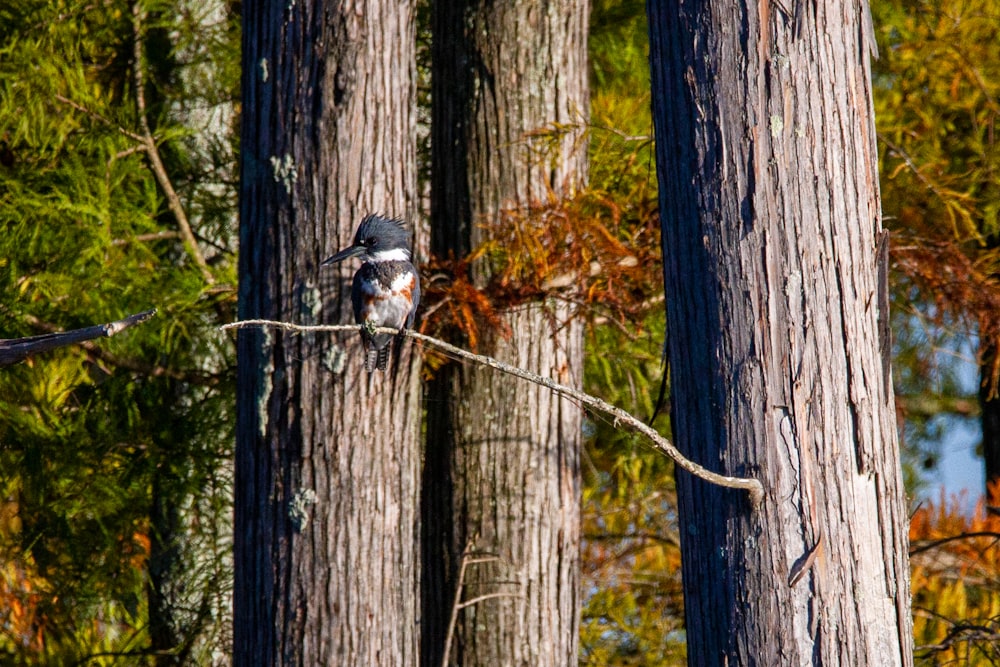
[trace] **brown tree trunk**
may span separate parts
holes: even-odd
[[[745,494],[718,488],[677,472],[689,665],[912,665],[906,511],[891,394],[879,342],[876,242],[881,225],[869,69],[870,27],[866,2],[790,3],[794,17],[779,3],[700,2],[649,2],[651,57],[673,391],[673,428],[678,447],[695,461],[722,473],[760,478],[766,490],[761,507],[751,507]]]
[[[246,329],[239,332],[235,524],[234,657],[235,665],[403,665],[416,663],[418,648],[418,492],[420,403],[418,362],[409,345],[387,373],[365,374],[358,335],[302,335]],[[306,323],[351,321],[349,295],[352,266],[319,270],[320,260],[347,245],[360,218],[371,211],[414,218],[416,197],[415,136],[414,5],[409,2],[295,0],[277,3],[254,1],[244,4],[240,280],[240,316]]]
[[[424,476],[425,553],[423,665],[440,665],[463,551],[468,547],[487,561],[468,565],[460,596],[462,602],[488,596],[461,609],[450,654],[454,665],[575,665],[579,610],[579,453],[581,414],[578,407],[539,388],[482,368],[453,364],[440,370],[428,393],[428,446]],[[581,138],[589,107],[586,59],[588,4],[575,0],[534,0],[522,3],[469,2],[438,2],[434,7],[432,245],[436,254],[462,256],[482,241],[506,210],[525,216],[531,206],[573,193],[586,179],[586,148]],[[480,352],[577,386],[582,380],[582,326],[571,307],[554,300],[508,308],[502,315],[513,334],[510,341],[490,331],[480,345]],[[527,135],[557,124],[569,130],[541,155]],[[487,278],[491,267],[481,263],[475,270],[480,280]]]

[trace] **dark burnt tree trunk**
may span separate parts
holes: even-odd
[[[994,366],[999,352],[996,343],[985,347],[981,350],[979,399],[981,411],[982,445],[985,468],[987,502],[993,506],[1000,505],[1000,387],[997,387],[994,378]]]
[[[235,665],[407,665],[418,661],[419,424],[421,416],[418,362],[409,345],[391,371],[367,376],[357,334],[308,334],[246,329],[239,331],[235,523],[234,657]],[[296,0],[283,3],[254,0],[243,4],[242,160],[239,318],[265,318],[300,323],[350,323],[349,280],[357,265],[318,269],[320,260],[347,245],[362,216],[373,211],[412,218],[416,210],[414,2]]]
[[[697,1],[649,3],[651,62],[673,389],[673,428],[678,447],[696,462],[725,474],[757,477],[766,489],[762,506],[752,509],[745,493],[718,488],[677,471],[689,665],[910,665],[912,660],[906,513],[891,391],[880,347],[876,245],[881,226],[869,65],[870,25],[865,0],[790,3]]]
[[[497,560],[469,566],[460,600],[498,594],[464,608],[459,616],[450,662],[468,666],[575,665],[579,609],[579,453],[581,417],[580,408],[537,387],[483,368],[453,363],[439,371],[428,392],[428,440],[424,478],[424,665],[440,665],[462,551],[469,544],[477,555],[495,555]],[[435,3],[433,23],[432,202],[432,247],[437,255],[462,257],[486,238],[505,210],[526,217],[530,208],[574,192],[586,179],[586,148],[581,139],[589,108],[586,50],[588,2],[576,0],[533,0],[516,4],[467,0]],[[514,336],[509,341],[487,330],[478,350],[564,383],[579,385],[582,379],[582,325],[572,308],[555,299],[504,309],[502,315]],[[528,134],[559,124],[568,130],[542,157],[529,142]],[[477,265],[477,278],[484,280],[490,267]]]

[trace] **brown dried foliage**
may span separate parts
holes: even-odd
[[[939,324],[960,321],[978,330],[980,340],[979,357],[993,359],[991,371],[991,392],[995,394],[1000,380],[1000,354],[992,354],[1000,344],[1000,267],[994,253],[982,253],[979,248],[967,248],[968,243],[948,238],[934,239],[917,237],[911,233],[895,237],[891,250],[891,256],[895,267],[917,286],[925,297],[933,300],[935,316]]]
[[[537,205],[526,210],[508,210],[483,228],[487,240],[465,258],[434,258],[424,266],[425,295],[422,331],[444,338],[457,332],[474,349],[487,328],[509,337],[499,313],[525,303],[554,298],[578,304],[578,317],[605,317],[621,325],[639,322],[654,295],[662,292],[659,220],[650,198],[646,203],[622,205],[607,193],[591,190],[566,201]]]

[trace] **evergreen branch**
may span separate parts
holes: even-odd
[[[128,245],[134,243],[141,243],[165,239],[172,239],[180,237],[180,232],[167,230],[162,231],[137,235],[131,238],[112,239],[112,245],[117,246]]]
[[[218,377],[209,373],[186,372],[158,364],[150,364],[130,358],[119,356],[91,342],[83,342],[79,344],[95,359],[105,362],[111,366],[133,372],[146,377],[164,377],[198,386],[209,387],[216,387],[220,381]]]
[[[672,459],[682,468],[702,480],[722,487],[747,490],[753,507],[758,508],[763,499],[763,487],[758,480],[722,475],[711,471],[685,457],[672,443],[642,421],[623,410],[598,398],[531,372],[505,363],[484,355],[475,354],[435,338],[410,330],[399,331],[393,328],[375,327],[373,333],[401,334],[440,349],[459,358],[481,364],[545,387],[559,394],[573,399],[582,404],[613,417],[615,428],[621,421],[649,438],[658,449]],[[250,319],[223,325],[221,329],[237,329],[255,326],[270,327],[296,332],[343,331],[358,331],[359,325],[298,325],[290,323],[259,319]]]
[[[144,144],[154,174],[167,199],[168,206],[175,218],[186,250],[200,270],[204,279],[208,285],[214,285],[215,279],[200,249],[179,196],[173,186],[158,149],[148,121],[146,103],[144,91],[142,23],[144,12],[139,1],[133,6],[134,28],[134,77],[138,117],[142,135],[139,140]]]
[[[116,127],[121,134],[140,143],[139,149],[145,151],[147,147],[143,136],[117,125],[109,119],[81,104],[59,94],[55,94],[55,99],[60,102],[108,126]]]
[[[178,233],[185,248],[201,271],[204,280],[210,285],[215,284],[215,278],[201,252],[180,198],[175,189],[160,155],[155,138],[148,123],[143,85],[144,81],[141,64],[141,48],[142,44],[139,34],[142,25],[138,16],[141,12],[137,3],[134,10],[136,14],[135,62],[135,81],[139,120],[143,133],[139,134],[118,125],[109,119],[81,104],[59,94],[55,94],[55,99],[103,124],[117,128],[122,135],[136,141],[139,145],[132,149],[119,153],[118,158],[139,149],[148,155],[153,175],[166,196],[168,205],[178,225]]]
[[[0,339],[0,367],[14,364],[23,360],[32,355],[76,343],[81,343],[102,337],[110,337],[132,326],[146,321],[156,314],[156,309],[132,315],[124,319],[104,324],[63,332],[48,333],[36,336],[14,339]]]

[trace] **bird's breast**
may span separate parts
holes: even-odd
[[[407,271],[393,277],[388,284],[378,279],[360,281],[359,318],[360,322],[373,322],[376,326],[399,327],[405,322],[413,304],[413,293],[418,281],[415,273]]]

